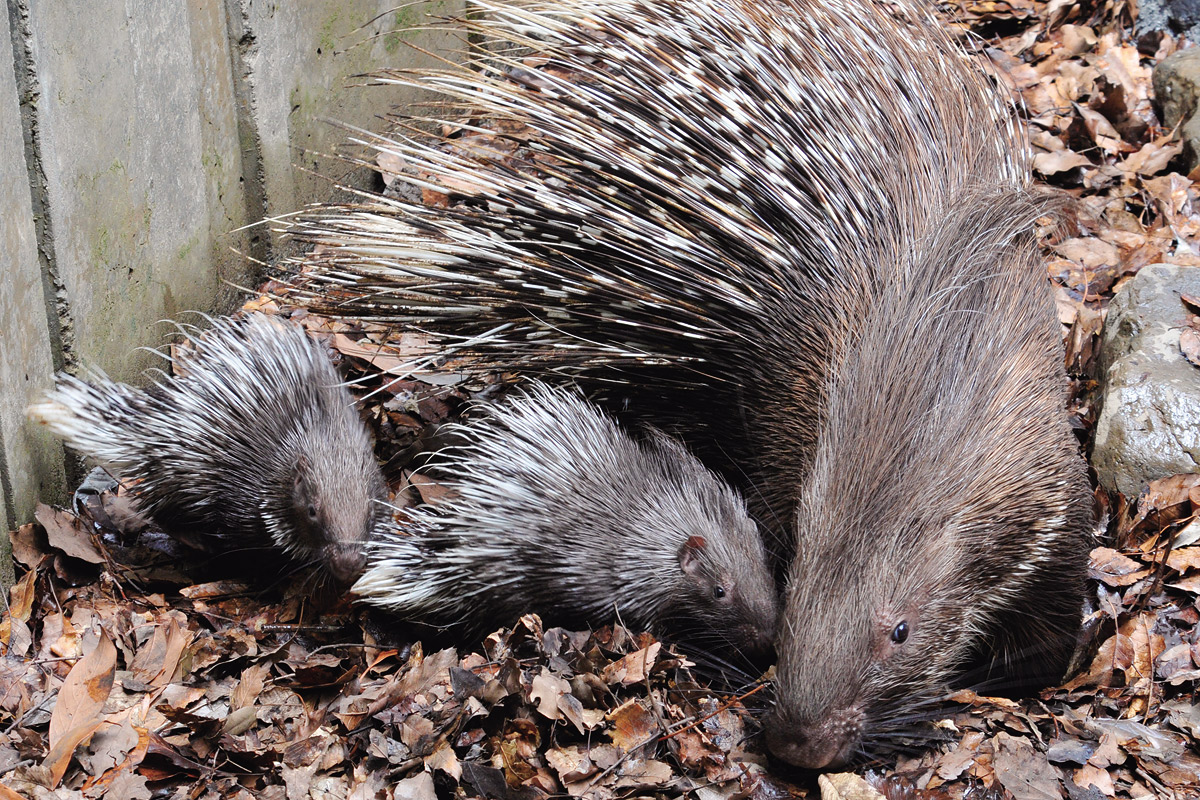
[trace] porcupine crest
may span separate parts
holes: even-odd
[[[486,416],[456,429],[465,443],[445,450],[437,468],[452,475],[457,497],[441,505],[409,512],[408,524],[377,539],[370,549],[368,570],[353,589],[368,602],[393,609],[410,618],[441,624],[457,623],[477,633],[492,625],[507,624],[533,609],[551,621],[600,624],[619,619],[633,629],[651,628],[699,644],[758,658],[769,652],[774,636],[778,601],[763,544],[739,497],[676,442],[656,430],[637,442],[597,409],[568,391],[534,383],[527,392],[500,406],[479,408]]]
[[[332,363],[300,327],[258,313],[239,320],[219,319],[206,331],[195,334],[174,359],[177,374],[143,390],[116,383],[97,373],[85,380],[61,374],[56,390],[42,403],[30,407],[29,413],[80,452],[132,482],[139,507],[167,531],[213,536],[229,549],[254,549],[273,544],[299,563],[319,562],[338,580],[349,581],[362,569],[364,541],[383,516],[379,501],[387,496],[367,433]]]
[[[751,474],[751,501],[769,500],[768,523],[786,529],[811,450],[828,356],[870,304],[875,287],[888,279],[908,232],[919,237],[954,213],[965,186],[1017,186],[1025,179],[1024,143],[995,94],[914,10],[907,26],[876,5],[841,2],[648,2],[618,1],[483,3],[492,16],[469,24],[484,37],[534,48],[554,68],[532,72],[519,61],[496,57],[509,75],[458,70],[415,78],[396,72],[380,78],[439,90],[481,118],[518,122],[534,133],[515,155],[490,153],[484,145],[449,151],[397,136],[368,143],[401,156],[421,177],[412,182],[467,198],[450,209],[367,196],[361,204],[314,213],[290,227],[290,234],[323,246],[315,268],[304,278],[317,306],[334,314],[418,324],[463,351],[484,353],[486,368],[529,372],[571,370],[637,387],[641,367],[667,364],[641,399],[648,402],[674,384],[704,388],[702,401],[667,398],[656,421],[688,432],[707,409],[718,409],[706,431]],[[727,412],[731,401],[748,410],[742,425]],[[703,450],[705,436],[696,433],[687,441]]]
[[[449,209],[375,200],[311,216],[292,230],[326,247],[306,279],[319,304],[339,313],[420,324],[494,367],[521,372],[569,370],[614,382],[648,364],[708,391],[701,403],[681,404],[681,417],[704,405],[733,421],[704,429],[745,468],[765,522],[794,533],[795,547],[781,629],[778,700],[766,728],[774,752],[800,766],[825,767],[888,750],[893,737],[938,695],[976,650],[1021,657],[1045,630],[1044,659],[1020,665],[1033,683],[1059,668],[1079,610],[1083,537],[1090,515],[1083,466],[1063,415],[1063,377],[1052,311],[1028,236],[1037,211],[1022,194],[1028,172],[1026,143],[999,96],[938,29],[907,3],[789,2],[519,2],[494,4],[479,30],[544,53],[548,68],[534,71],[511,61],[507,77],[454,72],[421,79],[486,117],[495,116],[533,131],[517,156],[452,152],[397,138],[373,143],[405,158],[426,188],[454,187]]]

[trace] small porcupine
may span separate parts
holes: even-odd
[[[743,469],[745,492],[761,522],[794,540],[778,637],[777,704],[766,719],[767,741],[778,757],[818,769],[889,753],[970,663],[990,664],[1023,687],[1054,679],[1065,667],[1079,623],[1091,502],[1085,468],[1066,418],[1060,336],[1033,235],[1042,207],[1027,193],[1028,147],[1002,96],[916,4],[841,0],[484,0],[489,18],[470,22],[473,31],[518,47],[496,52],[497,71],[382,76],[440,90],[477,120],[498,119],[500,132],[432,145],[396,136],[369,143],[404,159],[414,183],[448,198],[431,206],[366,196],[356,205],[326,208],[292,225],[291,234],[322,246],[296,281],[313,305],[343,315],[417,325],[489,368],[527,374],[567,373],[619,391],[736,480]]]
[[[409,512],[407,524],[377,537],[368,550],[368,569],[352,589],[367,602],[424,622],[462,625],[475,632],[514,621],[521,614],[534,610],[551,622],[600,624],[619,619],[631,629],[650,629],[703,646],[756,659],[770,654],[778,611],[777,590],[761,539],[740,498],[675,440],[652,428],[635,441],[597,408],[568,391],[534,383],[523,395],[484,409],[486,416],[452,429],[463,442],[442,450],[432,466],[453,476],[454,500]]]
[[[86,380],[62,373],[49,397],[27,409],[30,417],[45,425],[74,449],[129,481],[139,508],[167,532],[192,534],[237,551],[275,547],[299,564],[317,563],[341,583],[353,580],[364,566],[363,548],[372,531],[385,522],[386,488],[366,429],[331,360],[300,326],[255,312],[244,317],[216,319],[210,329],[193,335],[173,359],[178,374],[141,390],[95,375]]]

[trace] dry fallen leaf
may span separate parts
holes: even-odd
[[[102,564],[105,560],[103,555],[95,546],[89,532],[78,518],[66,511],[39,504],[34,516],[45,529],[50,546],[63,552],[72,557],[77,558],[92,564]]]
[[[102,722],[100,715],[112,689],[115,673],[117,651],[107,634],[102,631],[92,651],[74,664],[59,690],[50,719],[49,732],[49,749],[44,763],[52,777],[53,785],[57,785],[64,774],[76,747],[94,733]]]

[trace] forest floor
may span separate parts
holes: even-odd
[[[179,548],[179,544],[131,523],[125,494],[91,497],[78,513],[43,507],[36,522],[11,533],[19,576],[0,627],[0,798],[362,798],[695,796],[701,800],[754,797],[897,798],[1200,798],[1200,521],[1200,474],[1157,480],[1137,499],[1096,492],[1103,516],[1090,566],[1095,609],[1087,626],[1093,636],[1081,669],[1064,685],[1020,702],[959,692],[931,730],[931,743],[898,760],[816,779],[782,770],[766,756],[756,719],[764,704],[756,681],[732,691],[669,646],[618,627],[580,633],[545,627],[535,615],[465,647],[444,634],[396,625],[294,575],[252,582]],[[1199,266],[1200,202],[1193,179],[1179,172],[1181,144],[1161,123],[1152,104],[1151,69],[1178,46],[1168,35],[1133,36],[1133,5],[1026,0],[967,0],[942,9],[947,23],[981,37],[980,52],[1019,96],[1034,147],[1036,177],[1048,190],[1072,200],[1072,230],[1045,242],[1049,275],[1056,288],[1078,427],[1090,431],[1098,343],[1108,301],[1142,266],[1162,262]],[[340,354],[343,369],[358,380],[398,504],[436,500],[441,487],[406,471],[406,461],[431,426],[453,416],[478,386],[455,385],[452,373],[385,384],[378,373],[405,361],[407,343],[381,330],[299,315],[305,325]],[[265,293],[246,306],[281,313]]]

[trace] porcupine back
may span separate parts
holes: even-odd
[[[370,531],[382,521],[386,490],[367,434],[351,397],[326,354],[299,326],[257,313],[239,319],[216,319],[209,330],[194,333],[173,359],[177,374],[142,390],[112,381],[97,372],[85,379],[63,374],[46,400],[30,407],[29,415],[48,427],[71,447],[130,482],[139,507],[167,532],[199,535],[221,550],[247,551],[246,558],[260,558],[262,549],[278,548],[300,563],[318,562],[340,581],[350,581],[362,567],[364,545]]]
[[[442,504],[410,511],[400,526],[379,535],[370,545],[367,571],[353,588],[367,603],[391,609],[411,620],[459,626],[465,632],[481,634],[531,611],[556,624],[605,624],[618,620],[634,630],[652,629],[729,657],[759,659],[770,654],[778,611],[777,592],[763,544],[739,497],[676,441],[653,429],[637,440],[573,392],[534,383],[522,394],[499,405],[477,408],[485,415],[453,429],[461,443],[441,451],[430,468],[448,475],[456,496]]]
[[[750,501],[770,500],[767,523],[787,529],[797,485],[812,452],[826,364],[869,307],[877,286],[908,265],[895,260],[940,226],[970,185],[1018,187],[1025,176],[1023,143],[996,96],[941,34],[911,10],[905,23],[891,14],[909,7],[835,2],[524,2],[485,4],[492,17],[469,24],[487,38],[529,46],[554,69],[531,71],[514,59],[507,77],[464,69],[413,78],[397,72],[380,78],[438,89],[480,118],[517,122],[533,133],[517,154],[487,152],[487,144],[455,150],[401,138],[371,140],[371,145],[401,155],[426,187],[468,196],[450,210],[376,197],[311,215],[292,227],[291,234],[323,246],[318,268],[307,277],[316,305],[331,313],[416,324],[464,352],[484,353],[486,367],[526,373],[570,370],[615,383],[701,451],[710,436],[751,476]],[[703,398],[678,399],[674,387],[702,387]],[[716,422],[696,433],[707,415]]]
[[[1085,471],[1063,412],[1063,374],[1055,319],[1031,233],[1039,209],[1024,193],[1028,153],[1002,99],[937,28],[906,3],[604,1],[495,4],[482,30],[545,53],[547,68],[500,77],[454,73],[421,79],[477,110],[533,130],[517,156],[448,151],[406,141],[375,142],[428,173],[424,187],[452,186],[449,209],[377,200],[313,215],[293,230],[328,247],[307,279],[320,304],[375,319],[419,324],[493,366],[520,372],[566,370],[613,382],[652,366],[657,381],[629,391],[652,395],[689,382],[705,394],[665,421],[684,426],[700,404],[732,421],[699,429],[746,469],[751,490],[769,501],[760,514],[795,537],[780,628],[777,703],[766,724],[773,752],[799,766],[822,768],[889,751],[974,658],[1010,669],[1017,688],[1048,680],[1063,669],[1079,619],[1083,552],[1090,511]]]

